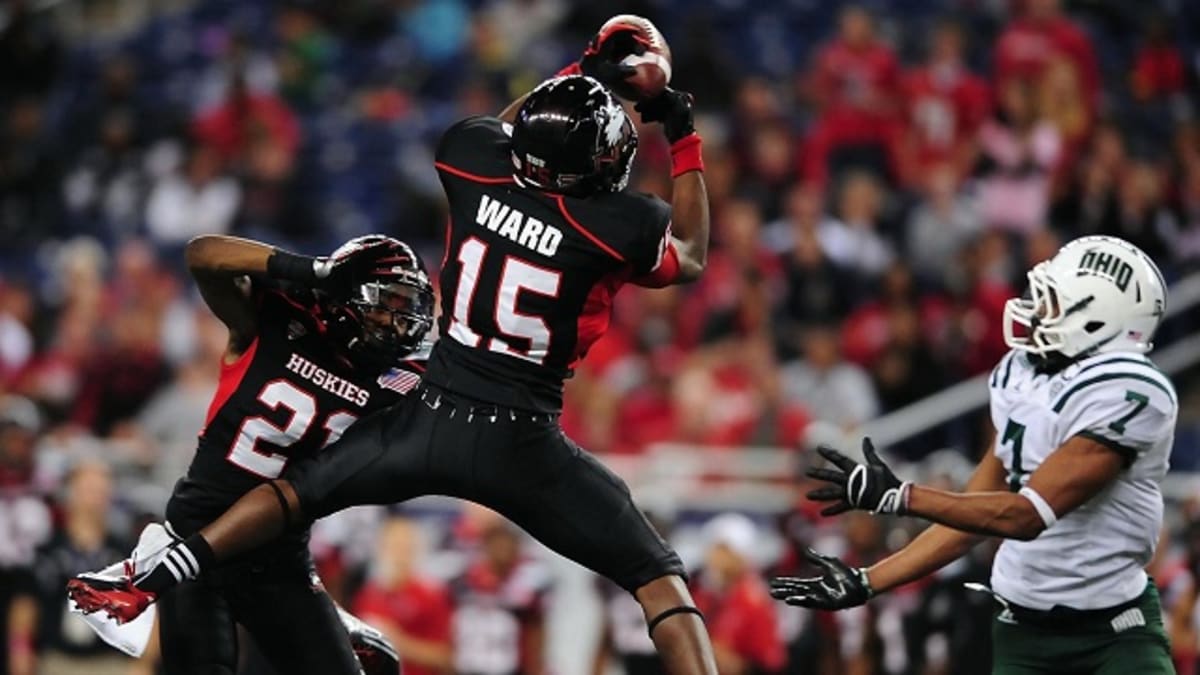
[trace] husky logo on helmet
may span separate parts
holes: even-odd
[[[1078,270],[1077,275],[1093,274],[1107,278],[1113,282],[1122,292],[1126,291],[1133,276],[1134,271],[1131,265],[1114,254],[1099,251],[1095,248],[1090,248],[1083,254]]]
[[[533,90],[518,111],[513,125],[511,154],[514,171],[513,175],[518,184],[585,198],[599,192],[618,192],[627,186],[638,139],[633,123],[613,95],[600,82],[585,76],[568,76],[548,80]]]

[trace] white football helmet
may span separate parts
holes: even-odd
[[[1050,260],[1040,263],[1028,272],[1029,298],[1012,298],[1006,303],[1004,315],[1004,340],[1012,348],[1038,355],[1060,354],[1070,360],[1097,353],[1115,351],[1149,352],[1152,348],[1152,338],[1164,315],[1166,304],[1166,284],[1156,264],[1139,248],[1119,238],[1107,236],[1089,236],[1070,241]]]

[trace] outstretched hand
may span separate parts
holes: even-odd
[[[770,592],[773,598],[784,601],[790,605],[822,610],[841,610],[862,605],[874,595],[864,569],[851,567],[836,557],[821,555],[809,548],[804,550],[804,557],[821,571],[818,577],[777,577],[772,579]]]
[[[806,493],[809,500],[832,503],[820,512],[826,516],[836,515],[852,509],[859,509],[882,514],[902,514],[906,511],[908,494],[912,482],[901,482],[878,456],[869,438],[864,438],[862,448],[866,464],[857,462],[828,445],[818,446],[818,452],[836,468],[810,468],[805,472],[809,477],[831,483]]]

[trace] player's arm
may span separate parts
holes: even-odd
[[[957,494],[918,485],[911,486],[907,502],[906,513],[969,532],[1022,540],[1034,539],[1055,522],[1095,496],[1115,480],[1125,468],[1125,457],[1107,445],[1083,435],[1075,435],[1053,452],[1030,477],[1028,484],[1017,493],[1002,491],[972,492]]]
[[[185,261],[201,295],[210,309],[229,329],[229,344],[226,355],[235,357],[244,352],[258,332],[256,309],[247,289],[239,280],[246,275],[265,275],[269,259],[274,249],[268,245],[244,239],[217,235],[203,235],[190,240],[185,249]]]
[[[807,578],[781,577],[772,580],[772,596],[794,605],[825,609],[844,609],[862,604],[874,594],[888,591],[921,578],[960,558],[984,538],[980,536],[934,523],[905,547],[871,567],[864,569],[852,568],[836,558],[819,555],[810,550],[804,554],[821,572],[820,576]],[[1005,486],[1006,470],[990,447],[965,486],[968,492],[1000,490]]]
[[[702,169],[693,169],[676,176],[673,183],[672,200],[672,244],[676,250],[679,262],[679,272],[675,283],[684,283],[698,279],[706,267],[710,232],[709,204]],[[699,137],[697,137],[696,156],[699,157]]]
[[[202,235],[191,240],[185,248],[185,261],[206,303],[218,318],[229,328],[230,336],[227,357],[236,357],[246,350],[258,332],[257,309],[252,299],[239,283],[240,278],[247,275],[262,275],[311,287],[321,287],[335,291],[342,290],[365,278],[378,265],[387,261],[390,250],[384,243],[342,247],[336,257],[316,257],[300,255],[256,241],[220,235]]]
[[[876,454],[869,438],[863,441],[864,465],[827,446],[818,450],[835,467],[809,469],[808,476],[830,483],[807,494],[810,499],[832,503],[821,512],[825,515],[835,515],[851,509],[860,509],[885,514],[913,515],[963,531],[981,535],[1026,540],[1035,538],[1058,519],[1096,495],[1114,480],[1126,466],[1127,455],[1114,451],[1111,444],[1102,442],[1089,435],[1074,435],[1049,456],[1031,476],[1026,487],[1017,493],[995,490],[979,492],[954,493],[900,481]]]
[[[939,524],[934,524],[922,532],[908,545],[866,570],[867,577],[871,588],[876,592],[885,592],[927,576],[966,554],[985,537]],[[1005,489],[1006,469],[990,448],[975,470],[965,487],[965,492],[987,492]]]
[[[695,130],[691,94],[667,88],[657,97],[638,103],[636,108],[641,114],[643,122],[661,122],[665,136],[671,144],[672,165],[671,234],[670,245],[678,262],[678,272],[665,283],[685,283],[697,280],[706,267],[710,228],[709,204],[704,178],[700,136]]]

